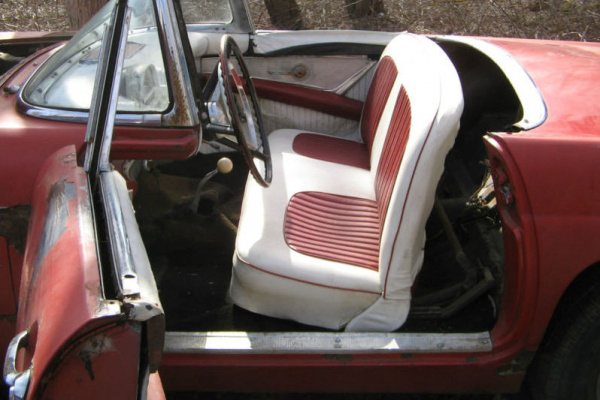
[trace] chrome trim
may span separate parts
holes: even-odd
[[[198,109],[194,101],[194,94],[190,85],[191,79],[189,71],[187,70],[184,50],[179,32],[175,13],[172,2],[165,0],[158,0],[155,2],[156,12],[156,20],[164,58],[165,67],[172,97],[172,109],[162,116],[163,125],[174,126],[199,126],[200,122]]]
[[[125,3],[122,10],[120,5],[116,5],[110,20],[110,27],[104,30],[100,50],[98,67],[94,79],[89,118],[84,139],[85,145],[84,171],[88,173],[90,182],[95,182],[98,178],[99,171],[110,171],[109,153],[112,140],[117,103],[128,32],[131,16],[131,8]],[[114,73],[111,81],[109,70],[114,67]],[[121,26],[117,26],[121,17]],[[100,115],[104,111],[106,115]]]
[[[20,95],[17,102],[17,109],[26,115],[32,117],[50,120],[60,121],[64,122],[86,124],[89,118],[89,111],[66,110],[46,108],[29,104]],[[145,114],[128,114],[122,113],[116,115],[115,122],[117,125],[128,126],[136,126],[140,125],[149,126],[161,126],[163,116],[159,113]]]
[[[164,346],[165,319],[156,284],[149,260],[141,237],[125,180],[116,170],[110,172],[101,172],[99,184],[100,190],[103,200],[105,216],[108,227],[107,234],[111,250],[112,264],[119,288],[124,311],[129,321],[143,322],[145,326],[148,360],[151,372],[156,371],[160,363]]]
[[[530,130],[539,126],[544,123],[547,117],[547,108],[541,92],[533,80],[521,64],[507,51],[497,46],[479,39],[466,37],[450,36],[435,36],[434,39],[445,41],[462,43],[470,46],[478,50],[493,60],[504,73],[511,84],[521,103],[523,110],[523,116],[521,120],[513,124],[513,126],[522,130]]]
[[[117,187],[114,181],[112,173],[106,172],[102,172],[99,177],[100,181],[100,191],[102,198],[107,226],[107,234],[111,250],[112,264],[117,278],[117,282],[120,291],[123,296],[138,296],[140,291],[134,258],[133,259],[123,213]]]
[[[117,171],[100,173],[100,189],[108,226],[108,238],[111,249],[113,265],[124,302],[131,306],[128,315],[129,319],[139,321],[145,321],[153,317],[163,314],[162,306],[160,302],[158,292],[150,264],[139,230],[125,180]]]
[[[9,399],[13,399],[18,400],[25,399],[31,375],[32,367],[31,367],[24,371],[17,371],[16,366],[16,362],[18,350],[28,345],[29,335],[29,331],[24,331],[17,334],[11,341],[8,347],[4,363],[3,374],[4,381],[9,387]]]
[[[249,5],[247,0],[242,0],[242,5],[239,4],[239,1],[230,1],[230,3],[234,17],[233,24],[236,26],[240,33],[251,33],[255,31],[255,28]]]
[[[488,332],[447,334],[413,333],[328,333],[316,332],[264,333],[240,332],[166,332],[164,353],[254,353],[276,354],[297,353],[404,353],[408,352],[427,353],[488,352],[492,350],[492,341]]]
[[[106,117],[100,115],[99,118],[104,118],[105,122],[104,132],[101,144],[99,159],[99,171],[106,172],[111,171],[110,156],[110,152],[112,144],[117,106],[118,102],[123,67],[130,23],[131,21],[132,9],[128,6],[126,11],[122,29],[123,34],[121,36],[118,45],[118,53],[114,68],[114,79],[112,83],[112,88],[110,92],[110,98]],[[92,129],[88,129],[86,133],[86,142],[89,142]],[[97,88],[100,86],[100,74],[97,74],[97,81],[94,87]],[[99,108],[91,104],[90,111],[95,111]],[[93,101],[97,101],[98,95],[94,94]],[[94,146],[99,144],[95,142]],[[104,43],[107,42],[105,37]],[[88,127],[93,128],[89,124]]]

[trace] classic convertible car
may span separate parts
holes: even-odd
[[[5,352],[4,377],[12,398],[162,399],[167,391],[469,392],[477,393],[526,392],[543,399],[600,399],[600,78],[600,48],[598,44],[349,31],[254,31],[244,0],[188,2],[161,0],[110,1],[69,43],[58,42],[31,55],[1,76],[0,121],[0,345]],[[10,41],[1,41],[0,50],[15,47]]]

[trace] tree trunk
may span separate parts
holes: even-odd
[[[79,30],[100,8],[106,4],[107,0],[64,0],[71,30]]]
[[[298,6],[295,0],[264,0],[272,25],[279,29],[300,30],[304,28],[302,17]]]
[[[355,19],[379,14],[380,13],[385,13],[385,9],[384,7],[383,0],[345,0],[346,10],[350,18]]]

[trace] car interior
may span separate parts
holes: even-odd
[[[165,309],[167,331],[239,331],[266,332],[317,331],[480,332],[492,329],[502,296],[503,254],[502,231],[482,137],[492,131],[509,130],[522,114],[520,102],[500,67],[470,45],[401,33],[386,46],[360,44],[336,46],[306,44],[258,55],[247,50],[241,62],[248,66],[244,74],[238,59],[224,62],[235,71],[218,70],[219,61],[205,38],[191,39],[197,70],[205,86],[206,107],[214,125],[225,124],[250,106],[251,116],[242,116],[242,141],[249,141],[250,153],[234,151],[230,142],[240,141],[227,129],[205,129],[200,154],[184,161],[132,160],[123,162],[124,175],[135,184],[133,204]],[[266,179],[268,158],[273,179],[266,185],[253,177],[258,174]],[[265,137],[248,131],[250,123],[267,133]],[[258,155],[265,141],[270,149],[270,157]],[[253,89],[248,88],[246,76],[252,76]],[[229,112],[218,112],[230,100]],[[225,86],[233,86],[228,96]]]

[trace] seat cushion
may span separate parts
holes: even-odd
[[[316,193],[326,193],[331,205],[341,199],[363,205],[372,219],[375,196],[369,170],[362,168],[335,163],[300,155],[293,150],[294,137],[306,132],[291,130],[279,130],[269,136],[273,161],[273,180],[269,188],[263,189],[250,177],[247,182],[237,239],[230,295],[236,304],[248,310],[267,315],[291,319],[307,324],[339,329],[380,297],[381,291],[379,275],[377,271],[364,265],[349,264],[342,258],[306,253],[306,245],[298,242],[298,223],[288,205],[292,199],[291,208],[299,205]],[[286,223],[288,228],[287,242],[284,232]],[[373,259],[366,265],[373,266]]]
[[[294,195],[289,201],[284,223],[284,238],[290,248],[301,253],[327,260],[337,261],[378,271],[378,266],[380,235],[379,212],[376,202],[369,200],[352,197],[342,196],[319,192],[301,192]]]

